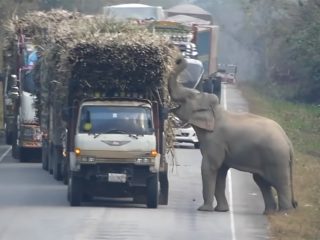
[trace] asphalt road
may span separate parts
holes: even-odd
[[[67,187],[60,182],[55,181],[49,174],[42,169],[40,163],[20,163],[12,159],[9,146],[0,145],[0,240],[30,240],[57,239],[62,240],[77,239],[144,240],[162,240],[166,239],[185,240],[191,239],[206,240],[245,240],[268,239],[267,231],[268,223],[263,213],[263,204],[261,195],[249,174],[233,171],[228,176],[228,184],[227,193],[232,210],[226,213],[210,212],[200,212],[195,209],[202,203],[200,170],[201,156],[199,150],[193,149],[192,145],[183,145],[176,149],[176,161],[171,160],[170,179],[170,194],[168,206],[161,206],[157,209],[148,209],[143,205],[137,205],[124,201],[117,201],[107,202],[99,201],[78,207],[70,207],[67,201]],[[224,104],[230,111],[246,111],[247,107],[238,90],[232,86],[227,86],[223,96],[228,100]]]

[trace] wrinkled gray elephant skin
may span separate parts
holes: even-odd
[[[262,193],[265,204],[265,214],[277,211],[285,211],[296,207],[297,203],[294,199],[293,193],[292,178],[293,146],[283,129],[274,121],[263,117],[248,113],[234,113],[224,110],[220,105],[217,97],[213,94],[203,93],[196,90],[183,87],[178,80],[179,74],[187,65],[182,57],[176,60],[176,66],[169,77],[168,82],[168,88],[171,98],[179,106],[171,111],[183,121],[190,123],[194,127],[200,143],[200,149],[203,157],[201,167],[203,194],[204,204],[197,210],[206,211],[229,211],[229,206],[225,195],[226,177],[229,168],[233,168],[253,174],[253,179],[259,187]],[[277,203],[272,192],[272,187],[277,191],[278,201]],[[213,209],[213,202],[215,196],[217,204]]]

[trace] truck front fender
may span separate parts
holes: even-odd
[[[78,161],[77,160],[75,152],[70,152],[69,155],[70,170],[74,172],[76,172],[80,170],[80,165]]]

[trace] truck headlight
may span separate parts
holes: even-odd
[[[95,162],[95,158],[93,157],[83,156],[81,157],[80,158],[81,163],[82,162],[86,162],[91,163]]]
[[[145,165],[143,164],[147,165],[154,164],[155,160],[154,158],[138,158],[136,161],[137,164],[141,164]]]

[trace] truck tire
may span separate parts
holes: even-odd
[[[159,201],[159,205],[168,205],[169,186],[168,175],[167,170],[166,172],[161,172],[159,173],[160,191]]]
[[[20,156],[20,149],[15,142],[14,142],[12,146],[12,157],[18,160]]]
[[[12,157],[16,159],[19,159],[20,151],[20,150],[17,144],[17,131],[16,129],[13,133],[12,144]]]
[[[82,179],[79,177],[75,176],[71,174],[70,178],[69,176],[68,189],[68,199],[71,207],[72,206],[80,206],[82,199],[83,194],[82,187]]]
[[[42,161],[42,168],[47,171],[48,171],[48,148],[47,143],[46,141],[42,141],[42,149],[41,147],[42,151],[41,157]]]
[[[158,206],[158,174],[152,174],[147,180],[147,192],[146,190],[147,196],[147,204],[146,204],[148,208],[157,208]]]
[[[7,145],[12,145],[13,143],[13,139],[12,132],[10,132],[7,130],[5,130],[5,141]]]
[[[59,147],[53,147],[52,156],[52,161],[53,177],[58,181],[62,180],[61,165],[61,160],[62,156],[59,152]]]
[[[27,162],[30,156],[30,150],[27,148],[20,147],[19,150],[19,155],[18,153],[19,157],[18,157],[20,161],[21,162]]]
[[[69,184],[68,183],[69,173],[68,167],[68,163],[66,157],[63,157],[61,165],[62,180],[65,185]]]
[[[49,143],[48,146],[48,170],[50,174],[53,174],[53,144]]]

